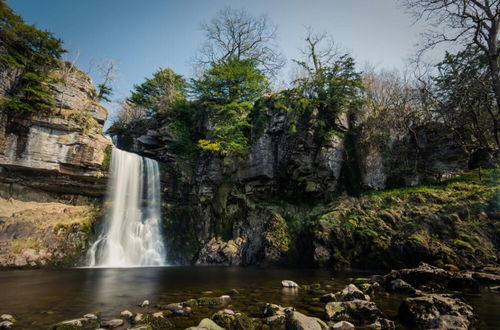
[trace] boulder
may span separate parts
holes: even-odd
[[[110,320],[101,322],[101,327],[106,328],[115,328],[124,325],[124,321],[121,319],[114,319]]]
[[[197,299],[197,301],[198,305],[203,306],[222,306],[226,305],[231,301],[231,297],[227,295],[222,295],[224,296],[216,297],[202,297]]]
[[[461,273],[451,272],[422,262],[417,268],[394,270],[385,276],[385,286],[388,287],[393,280],[400,279],[415,287],[427,287],[440,290],[446,289],[449,290],[461,290],[466,291],[479,292],[479,284],[477,280],[473,278],[472,273]]]
[[[3,321],[8,321],[14,323],[16,322],[16,320],[12,315],[8,314],[3,314],[0,316],[0,320]]]
[[[191,307],[183,305],[182,303],[174,303],[166,305],[158,307],[163,310],[171,311],[174,315],[185,316],[191,313]]]
[[[269,303],[265,305],[263,313],[264,319],[264,323],[272,327],[274,327],[285,324],[286,320],[285,308],[275,304],[269,304]]]
[[[149,326],[153,329],[169,329],[174,327],[174,326],[168,319],[164,317],[162,312],[157,313],[141,315],[140,320],[137,325],[138,326]],[[136,318],[137,320],[137,316],[136,314]]]
[[[354,284],[349,284],[346,288],[334,294],[330,293],[330,294],[323,295],[320,299],[320,301],[325,302],[329,302],[336,301],[336,302],[357,300],[355,299],[370,301],[370,297],[357,288]]]
[[[12,329],[14,327],[14,323],[10,321],[5,320],[0,322],[0,329]]]
[[[471,325],[477,321],[477,317],[474,313],[473,308],[460,299],[452,295],[444,294],[428,294],[422,296],[405,299],[399,309],[398,315],[401,321],[407,325],[428,328],[451,329],[468,329]]]
[[[242,313],[236,313],[231,310],[222,310],[214,314],[211,319],[218,325],[224,329],[239,330],[252,330],[257,328],[254,323],[246,314]]]
[[[149,306],[150,303],[149,300],[145,300],[138,306],[143,307]]]
[[[355,329],[355,327],[352,323],[345,321],[341,321],[336,323],[332,326],[332,329],[335,330],[350,330]]]
[[[128,310],[125,310],[121,312],[120,315],[121,316],[127,319],[131,319],[133,317],[133,313]]]
[[[292,308],[285,309],[286,319],[286,330],[319,330],[328,329],[328,325],[324,322],[318,318],[310,317],[296,311]]]
[[[293,281],[289,280],[283,280],[281,283],[282,287],[287,288],[299,288],[299,285]]]
[[[93,330],[97,328],[99,328],[100,324],[98,320],[91,319],[87,318],[78,318],[80,319],[75,319],[63,321],[53,325],[48,328],[48,329],[53,330],[69,330],[73,329],[84,330]]]
[[[368,326],[368,328],[373,329],[395,329],[396,327],[395,322],[391,320],[383,318],[381,318],[376,321]]]
[[[369,301],[356,299],[351,301],[329,302],[325,307],[327,318],[331,321],[347,321],[357,325],[367,325],[373,323],[380,318],[384,318],[385,316],[379,309],[375,303]]]
[[[417,292],[415,288],[413,286],[401,279],[396,279],[389,282],[388,286],[388,290],[392,292],[414,294]]]
[[[472,277],[480,283],[483,284],[487,285],[496,284],[500,284],[500,275],[481,272],[474,272],[473,274],[472,272]]]
[[[212,319],[204,318],[206,319],[202,319],[199,324],[195,327],[191,327],[187,329],[196,330],[200,329],[215,330],[223,330],[225,329],[221,327],[211,320]]]

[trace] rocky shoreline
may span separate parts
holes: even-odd
[[[495,264],[471,271],[452,271],[422,263],[418,267],[394,270],[385,275],[375,275],[368,277],[351,279],[350,284],[340,291],[332,290],[332,286],[326,283],[298,284],[290,279],[281,281],[283,294],[295,294],[301,291],[307,292],[312,305],[317,307],[306,308],[263,301],[255,306],[249,304],[246,309],[234,305],[234,301],[244,299],[245,292],[241,293],[236,289],[231,290],[220,296],[214,291],[204,291],[202,297],[189,299],[179,302],[165,304],[146,300],[136,306],[116,313],[117,318],[103,318],[99,312],[86,313],[82,311],[82,317],[58,322],[46,328],[56,330],[113,328],[115,329],[188,329],[306,329],[314,330],[329,329],[393,329],[397,328],[438,329],[475,329],[481,321],[477,313],[464,297],[464,293],[479,293],[484,289],[500,293],[500,267]],[[380,299],[398,298],[400,302],[396,315],[387,312],[380,303]],[[16,329],[16,315],[5,314],[1,316],[0,329]]]

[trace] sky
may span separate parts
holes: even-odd
[[[420,34],[424,28],[422,24],[415,24],[410,16],[402,9],[399,0],[167,0],[8,0],[8,4],[28,23],[52,32],[64,41],[65,48],[69,51],[65,56],[65,60],[74,60],[78,53],[77,67],[93,75],[94,82],[100,83],[96,70],[91,70],[91,63],[113,60],[118,63],[118,79],[114,84],[114,100],[126,98],[134,84],[139,84],[160,67],[171,67],[175,72],[190,77],[193,72],[192,58],[196,55],[205,39],[201,24],[210,20],[222,9],[228,6],[237,9],[245,8],[252,15],[267,15],[269,20],[278,26],[278,37],[277,44],[289,62],[301,57],[300,48],[304,46],[305,27],[309,26],[318,32],[327,32],[342,49],[349,51],[362,68],[367,63],[386,69],[402,68],[413,53]],[[281,77],[285,79],[290,76],[291,69],[290,65],[283,70]],[[115,106],[107,104],[112,113]]]

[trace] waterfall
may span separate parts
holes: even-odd
[[[110,168],[110,181],[106,203],[108,207],[102,232],[98,238],[88,251],[88,267],[123,267],[146,266],[157,266],[165,264],[166,255],[160,228],[161,215],[160,208],[160,183],[158,163],[154,160],[136,155],[113,147]]]

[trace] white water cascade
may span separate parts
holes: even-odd
[[[113,147],[110,168],[110,181],[107,200],[108,209],[101,234],[88,251],[88,267],[120,267],[159,266],[165,264],[166,255],[160,228],[161,213],[160,208],[160,183],[158,163],[154,160],[136,155]]]

